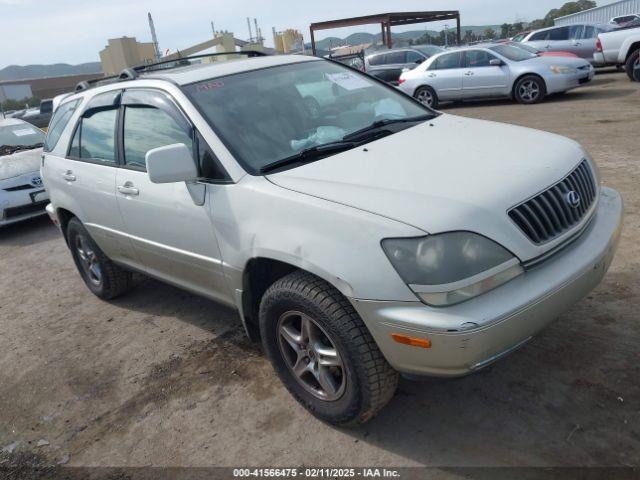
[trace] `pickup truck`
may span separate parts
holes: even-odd
[[[624,27],[616,30],[599,34],[596,43],[596,50],[594,53],[594,62],[597,66],[614,65],[624,65],[628,76],[632,80],[634,80],[634,68],[639,64],[640,44],[640,22],[634,21],[631,26]]]

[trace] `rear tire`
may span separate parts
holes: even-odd
[[[417,89],[414,94],[414,98],[424,105],[430,108],[434,109],[438,108],[439,102],[437,95],[435,91],[432,87],[426,86],[422,86]]]
[[[69,222],[67,228],[67,240],[73,259],[82,278],[89,289],[98,297],[105,300],[113,299],[129,290],[132,277],[131,273],[121,268],[115,264],[106,256],[92,239],[80,220],[74,217]]]
[[[526,75],[519,79],[514,88],[514,99],[519,103],[527,105],[541,102],[546,95],[546,86],[542,78],[535,75]]]
[[[634,69],[636,65],[640,62],[640,48],[630,54],[626,62],[625,66],[625,70],[628,76],[631,81],[637,81],[634,75]]]
[[[296,271],[275,282],[265,293],[261,302],[259,319],[263,346],[278,376],[297,401],[315,416],[334,425],[349,426],[360,424],[370,420],[394,396],[399,374],[387,363],[370,333],[348,300],[333,287],[321,279],[307,272]]]

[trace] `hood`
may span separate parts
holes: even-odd
[[[0,156],[0,180],[3,180],[25,174],[39,171],[42,152],[42,148],[36,148],[38,149],[20,151],[10,155]]]
[[[525,260],[539,255],[553,246],[553,241],[542,247],[532,244],[509,219],[507,210],[563,178],[586,156],[578,143],[557,135],[521,127],[443,114],[432,120],[365,145],[306,165],[267,176],[270,181],[281,187],[347,205],[408,224],[429,233],[463,230],[478,232],[497,241]]]
[[[539,64],[553,66],[565,66],[577,68],[588,66],[591,64],[586,60],[579,57],[572,56],[550,55],[542,54],[541,56],[520,62],[516,63],[522,63]]]

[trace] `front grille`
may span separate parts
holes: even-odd
[[[9,219],[33,213],[44,211],[48,201],[43,201],[45,202],[40,202],[17,207],[7,208],[5,211],[5,219]]]
[[[581,221],[595,201],[597,193],[597,186],[591,169],[587,161],[583,160],[574,170],[563,179],[536,196],[509,210],[508,215],[533,243],[540,244],[547,242],[559,236],[569,230]],[[576,193],[580,204],[575,205]],[[574,206],[570,200],[574,201]]]

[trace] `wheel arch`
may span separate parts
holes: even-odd
[[[56,214],[58,218],[63,237],[68,244],[67,233],[67,228],[69,221],[73,218],[78,216],[72,212],[64,208],[56,208]]]
[[[533,72],[528,72],[520,74],[518,77],[517,76],[513,82],[511,90],[511,97],[515,99],[515,91],[518,84],[521,79],[527,76],[534,76],[541,80],[543,84],[545,91],[545,95],[547,94],[548,90],[547,84],[544,78],[540,74]]]
[[[268,256],[256,256],[249,259],[245,265],[242,275],[242,285],[241,298],[236,299],[247,334],[251,340],[257,341],[260,337],[258,322],[258,315],[261,299],[268,288],[279,279],[295,271],[304,271],[316,276],[327,282],[348,298],[353,292],[350,285],[340,278],[332,277],[321,269],[309,264],[301,265],[293,259],[279,259]]]
[[[636,40],[631,44],[627,50],[627,53],[625,59],[625,63],[636,51],[640,50],[640,40]]]

